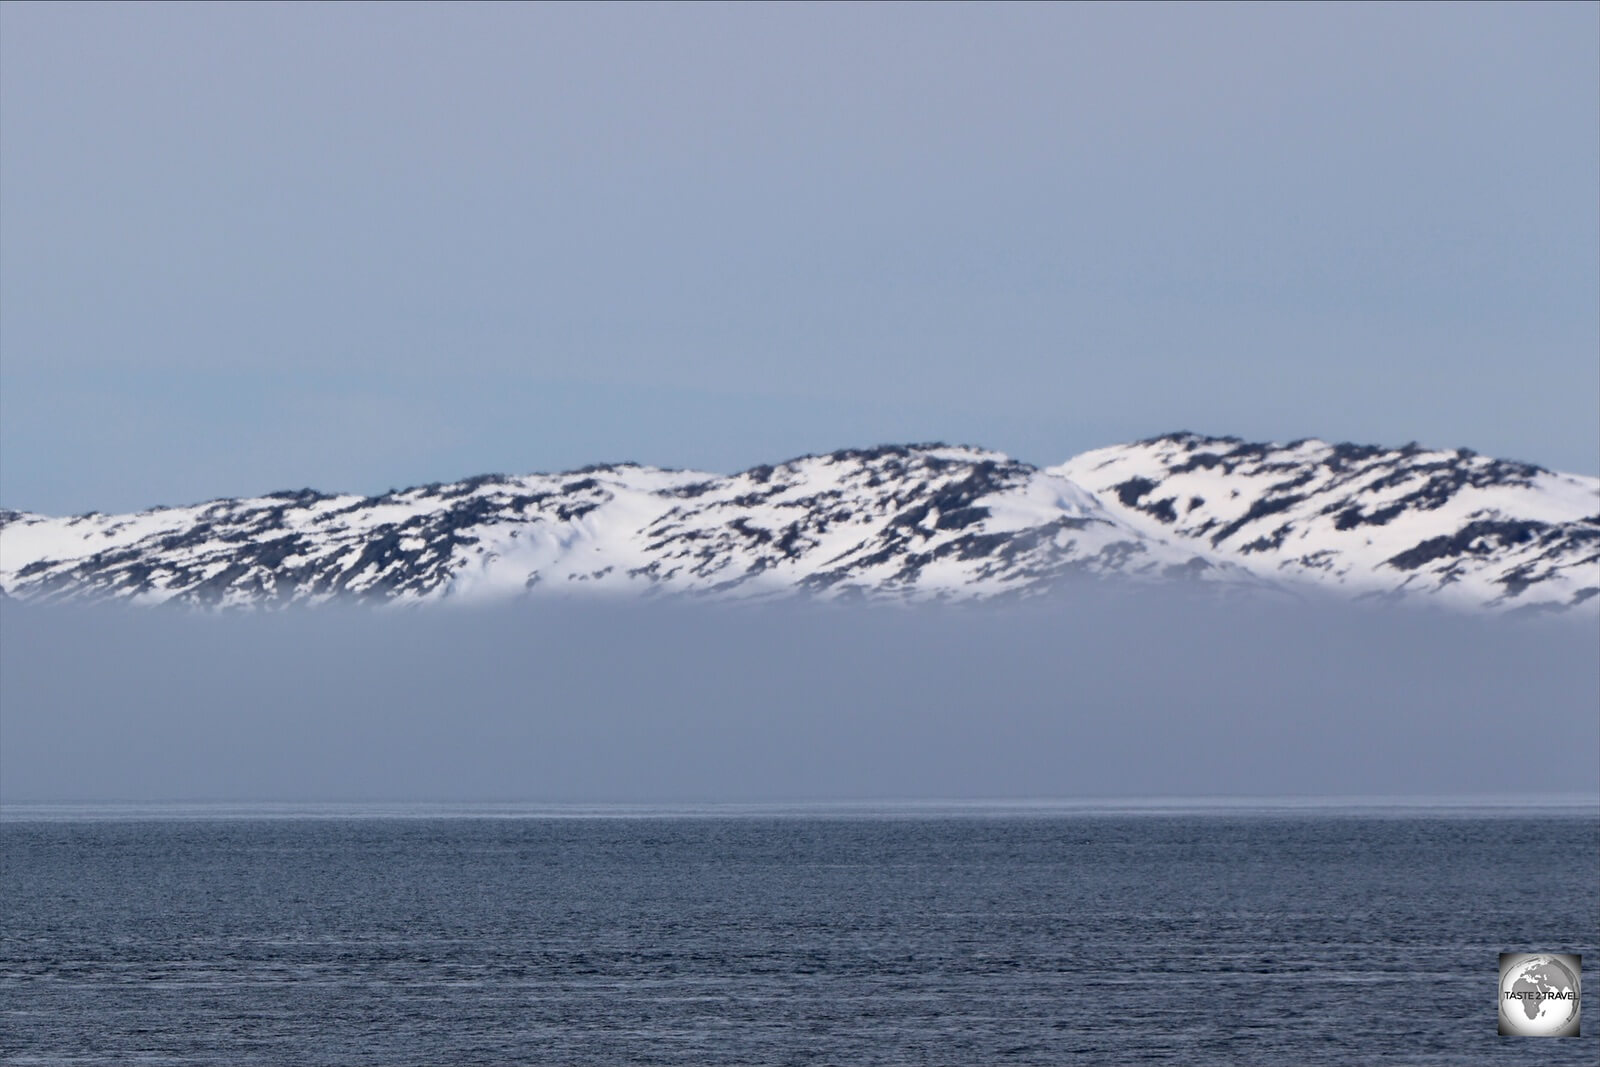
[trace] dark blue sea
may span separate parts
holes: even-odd
[[[1594,811],[1021,808],[655,812],[285,811],[81,812],[8,807],[0,824],[0,1061],[13,1064],[547,1064],[1600,1063],[1600,819]],[[1580,952],[1589,971],[1581,1039],[1496,1036],[1497,955],[1505,951]]]

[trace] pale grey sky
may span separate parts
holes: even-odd
[[[1086,448],[1180,428],[1282,439],[1304,436],[1457,446],[1592,474],[1600,465],[1600,6],[1566,5],[648,5],[6,5],[0,8],[0,505],[55,512],[121,509],[292,487],[369,491],[486,471],[532,471],[617,459],[729,470],[806,451],[913,438],[976,442],[1045,464]]]

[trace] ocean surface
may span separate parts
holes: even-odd
[[[5,809],[0,828],[0,1062],[15,1064],[1242,1063],[1600,1063],[1600,818],[1594,810],[1187,808],[1131,806],[759,810]],[[1500,1038],[1496,1031],[1497,955],[1506,951],[1583,952],[1589,978],[1579,1039]]]

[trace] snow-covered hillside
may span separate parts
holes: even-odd
[[[387,602],[474,601],[571,594],[862,597],[920,600],[1038,594],[1076,577],[1205,583],[1219,589],[1327,587],[1360,595],[1422,597],[1496,609],[1596,609],[1600,587],[1600,481],[1471,455],[1303,442],[1280,447],[1182,434],[1085,454],[1045,470],[987,451],[938,445],[884,447],[805,457],[731,476],[620,465],[556,475],[486,476],[366,498],[299,491],[136,513],[57,518],[0,512],[0,591],[28,600],[120,598],[205,605],[274,605],[348,598]]]
[[[1526,464],[1490,459],[1465,450],[1433,451],[1414,445],[1393,449],[1305,440],[1281,446],[1182,433],[1081,454],[1050,471],[1093,492],[1112,512],[1146,534],[1193,547],[1215,562],[1233,562],[1267,579],[1322,584],[1359,596],[1436,597],[1464,606],[1570,608],[1600,596],[1600,479],[1555,473]]]

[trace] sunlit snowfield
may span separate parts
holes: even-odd
[[[1505,950],[1564,950],[1600,960],[1600,821],[1592,805],[1536,807],[1119,804],[706,809],[554,808],[7,808],[0,826],[0,1058],[9,1063],[330,1063],[1223,1062],[1594,1063],[1600,1038],[1600,1009],[1587,993],[1585,1037],[1537,1042],[1496,1036],[1496,955]]]

